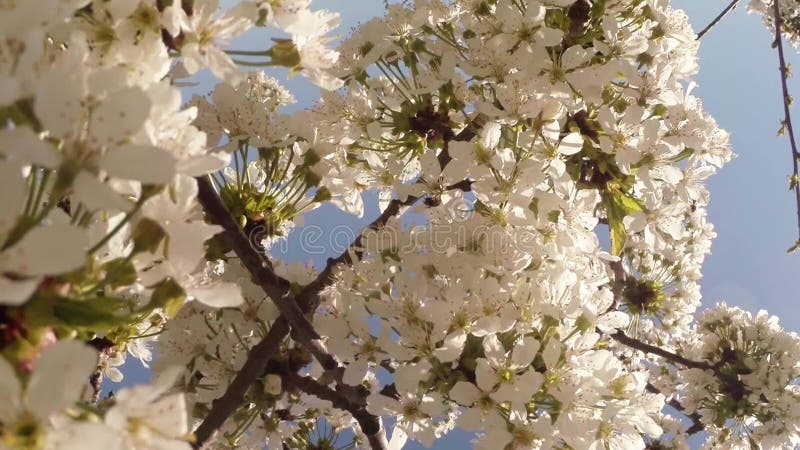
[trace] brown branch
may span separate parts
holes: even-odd
[[[732,10],[736,8],[739,0],[732,0],[722,12],[718,15],[702,30],[697,34],[696,40],[699,40],[706,34]]]
[[[215,434],[241,404],[250,385],[263,374],[270,357],[277,351],[280,343],[291,332],[294,339],[309,350],[325,369],[334,372],[336,381],[340,382],[343,367],[328,351],[306,316],[312,314],[318,304],[320,292],[331,281],[334,264],[329,264],[321,274],[296,297],[291,295],[291,284],[274,273],[268,261],[258,253],[227,209],[207,177],[196,179],[198,186],[198,200],[211,220],[222,227],[231,246],[253,279],[275,303],[281,315],[265,338],[250,350],[245,364],[221,397],[212,402],[212,409],[196,431],[195,448],[200,448],[212,441]],[[403,207],[413,204],[419,198],[409,197],[405,202],[393,201],[381,216],[368,227],[377,228],[388,222],[389,218],[400,213]],[[366,433],[369,437],[371,432],[380,434],[369,439],[376,446],[386,440],[383,428],[373,426],[376,420],[380,426],[380,418],[364,416],[365,411],[360,418],[365,421]],[[344,252],[336,261],[351,263],[350,252]],[[359,247],[355,251],[359,253],[364,234],[363,232],[350,247]],[[374,449],[383,449],[387,447],[381,446]]]
[[[298,303],[301,309],[306,313],[314,310],[319,303],[319,293],[334,281],[333,270],[340,264],[352,264],[351,252],[359,259],[363,254],[362,244],[365,231],[378,229],[386,224],[390,218],[401,214],[421,198],[409,195],[405,200],[393,199],[380,216],[367,226],[350,246],[336,258],[329,258],[322,272],[297,295]],[[451,140],[456,141],[468,141],[474,139],[478,130],[486,123],[486,116],[479,115]],[[467,179],[446,187],[446,190],[459,189],[465,191],[470,191],[472,182]],[[439,162],[442,169],[452,160],[447,151],[447,143],[439,156]]]
[[[672,398],[666,404],[677,410],[691,420],[692,424],[685,432],[690,436],[703,430],[704,426],[701,420],[701,416],[697,412],[687,413],[685,407],[676,399]],[[646,390],[655,394],[663,394],[660,390],[651,383],[647,383]]]
[[[273,324],[268,333],[259,343],[250,350],[246,361],[222,396],[212,402],[210,411],[195,432],[194,448],[202,449],[208,444],[212,442],[217,432],[227,420],[244,401],[244,397],[248,389],[257,378],[262,376],[271,357],[277,352],[282,341],[289,333],[290,328],[288,323],[283,317],[279,317]]]
[[[790,185],[793,188],[795,195],[798,232],[798,239],[796,245],[800,244],[800,183],[798,179],[798,159],[800,155],[798,151],[792,125],[790,109],[791,98],[788,88],[788,81],[789,71],[785,59],[781,29],[783,22],[780,11],[779,0],[774,0],[775,40],[775,46],[777,47],[779,58],[784,112],[784,125],[789,135],[792,155],[793,175]]]
[[[400,215],[421,198],[416,196],[410,196],[402,201],[398,199],[392,200],[382,214],[365,228],[348,248],[337,257],[328,259],[325,267],[312,282],[305,286],[297,296],[299,307],[305,313],[310,313],[318,306],[321,292],[335,280],[333,270],[340,264],[348,265],[353,263],[353,255],[359,259],[363,254],[362,246],[366,231],[378,229],[386,224],[392,217]]]
[[[305,346],[314,356],[326,370],[331,370],[338,366],[338,362],[328,352],[318,333],[305,315],[306,311],[301,310],[291,294],[291,284],[274,273],[269,262],[258,252],[254,248],[250,240],[244,233],[237,222],[229,212],[207,177],[201,177],[197,179],[198,191],[198,200],[213,223],[220,225],[225,230],[224,234],[236,254],[253,279],[271,299],[277,307],[282,317],[286,318],[290,325],[293,338]]]
[[[355,395],[340,392],[329,387],[308,376],[301,376],[293,373],[283,377],[289,384],[296,387],[306,393],[331,402],[334,407],[347,411],[356,419],[362,432],[367,438],[372,449],[389,449],[385,431],[380,417],[370,414],[366,409],[366,393]]]
[[[295,296],[291,296],[291,283],[275,274],[269,261],[257,251],[227,209],[207,177],[197,177],[198,200],[212,222],[222,226],[232,248],[253,279],[275,303],[281,314],[266,337],[251,349],[244,365],[221,397],[213,401],[211,410],[196,431],[194,448],[201,448],[212,441],[215,434],[241,404],[250,385],[263,374],[269,360],[279,347],[280,342],[291,332],[293,338],[308,349],[326,370],[333,373],[339,390],[350,391],[354,388],[340,384],[344,368],[328,351],[307,317],[313,314],[320,302],[321,292],[334,281],[333,270],[340,264],[352,264],[354,255],[359,259],[363,254],[362,244],[366,230],[375,230],[383,226],[393,217],[401,214],[409,207],[418,201],[420,197],[410,196],[404,200],[394,199],[378,218],[363,230],[352,244],[338,257],[329,259],[324,270]],[[374,417],[364,410],[355,416],[374,449],[384,449],[388,446],[380,417]],[[485,120],[479,116],[454,138],[458,140],[471,140]],[[472,183],[465,181],[447,188],[469,190]]]
[[[684,366],[690,368],[694,368],[704,370],[710,370],[716,372],[715,368],[709,363],[702,361],[697,361],[691,360],[677,354],[661,348],[638,340],[630,337],[620,330],[608,336],[627,346],[646,353],[659,356],[667,360]]]

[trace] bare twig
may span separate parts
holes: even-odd
[[[692,424],[685,432],[690,436],[703,430],[704,426],[701,420],[701,416],[697,413],[687,413],[685,407],[676,399],[672,398],[666,403],[671,407],[679,411],[691,420]],[[647,383],[646,390],[655,394],[663,394],[660,390],[651,383]]]
[[[774,7],[775,35],[775,45],[778,51],[779,58],[784,112],[784,126],[789,135],[792,155],[793,175],[790,185],[793,188],[795,195],[798,232],[798,244],[800,244],[800,184],[798,178],[798,158],[800,158],[797,147],[792,125],[790,109],[791,99],[788,89],[788,82],[789,70],[785,60],[781,30],[783,23],[780,9],[779,0],[773,2]]]
[[[285,318],[291,326],[292,336],[309,350],[326,370],[334,369],[338,364],[327,350],[319,335],[297,304],[290,291],[291,286],[288,281],[276,275],[267,260],[253,248],[252,244],[239,225],[227,209],[207,177],[201,177],[197,179],[198,191],[198,200],[211,220],[224,228],[226,237],[243,265],[248,271],[253,279],[271,299],[275,304],[280,312],[281,316]]]
[[[393,217],[400,215],[421,198],[412,195],[403,200],[394,199],[379,217],[363,230],[352,244],[339,256],[328,260],[326,266],[311,283],[307,285],[296,295],[292,295],[291,283],[275,274],[269,261],[256,250],[227,209],[207,177],[196,178],[198,188],[198,200],[211,220],[225,229],[225,235],[241,262],[264,292],[274,301],[281,314],[265,338],[250,350],[246,362],[222,396],[212,402],[212,409],[196,431],[194,448],[200,448],[212,441],[213,437],[243,401],[247,389],[258,377],[262,376],[269,360],[279,347],[280,343],[291,331],[292,337],[311,352],[325,370],[332,372],[337,383],[337,391],[321,385],[326,390],[316,391],[327,396],[330,391],[347,398],[356,388],[340,384],[344,367],[331,355],[308,319],[319,305],[321,292],[334,281],[333,271],[340,264],[351,264],[354,256],[359,259],[363,254],[362,244],[366,231],[379,229]],[[386,449],[388,445],[380,417],[372,416],[363,407],[354,414],[373,449]],[[457,140],[471,140],[482,123],[479,117],[453,139]],[[466,180],[447,188],[469,190],[471,183]]]
[[[331,402],[334,407],[350,412],[359,424],[362,432],[367,438],[372,449],[388,449],[385,430],[380,417],[370,414],[366,409],[366,394],[358,395],[349,395],[333,389],[308,376],[301,376],[293,373],[283,377],[288,383],[309,394]]]
[[[717,16],[703,29],[698,33],[696,39],[699,40],[713,28],[716,24],[722,20],[722,18],[732,10],[736,8],[739,0],[732,0],[721,13]]]
[[[659,356],[667,360],[684,366],[690,368],[696,368],[696,369],[716,371],[712,365],[703,361],[697,361],[691,360],[677,354],[661,348],[638,340],[628,336],[623,332],[619,330],[608,336],[627,346],[646,353]]]
[[[247,359],[222,396],[214,400],[211,405],[211,409],[209,413],[195,432],[195,448],[202,448],[213,440],[216,433],[241,404],[248,389],[256,379],[262,376],[269,360],[277,351],[282,341],[289,333],[290,328],[288,323],[282,316],[274,322],[267,335],[255,346],[249,351]]]
[[[306,316],[312,314],[318,304],[320,291],[331,282],[331,274],[335,264],[330,263],[320,275],[296,297],[291,295],[291,286],[289,282],[275,274],[267,260],[252,247],[250,241],[230,214],[207,178],[198,178],[198,200],[213,222],[222,226],[226,237],[242,263],[248,270],[253,279],[276,304],[281,314],[266,337],[251,350],[245,363],[223,395],[212,403],[212,409],[196,431],[195,448],[200,448],[209,443],[228,418],[242,403],[247,389],[258,377],[262,376],[269,360],[279,347],[280,342],[292,331],[292,337],[311,352],[324,368],[339,375],[343,372],[340,364],[328,351]],[[419,198],[411,197],[404,202],[394,201],[381,216],[368,227],[373,229],[384,225],[391,217],[400,213],[404,207],[414,203]],[[382,426],[374,427],[375,420],[380,426],[380,418],[373,417],[364,431],[368,435],[370,430],[379,434],[369,439],[371,443],[378,445],[386,440]],[[363,232],[351,246],[350,250],[359,254]],[[350,254],[348,250],[333,261],[351,263]],[[362,412],[362,419],[367,424],[368,418]],[[374,446],[373,449],[384,449],[386,446]]]

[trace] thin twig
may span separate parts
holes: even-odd
[[[694,368],[704,370],[710,370],[715,371],[715,368],[709,363],[702,361],[697,361],[691,360],[677,354],[661,348],[638,340],[628,336],[623,332],[619,330],[608,336],[627,346],[646,353],[656,355],[675,363],[682,365],[689,368]]]
[[[281,317],[274,322],[267,335],[255,346],[249,351],[247,359],[221,397],[217,398],[212,402],[210,411],[195,432],[195,438],[194,447],[201,449],[212,442],[217,432],[241,404],[247,391],[254,381],[263,375],[268,362],[277,351],[282,341],[289,333],[290,328],[288,322]]]
[[[800,243],[800,183],[798,183],[798,158],[800,158],[797,147],[791,119],[790,107],[791,97],[788,90],[788,81],[789,70],[786,63],[783,48],[783,41],[781,31],[781,27],[783,23],[780,11],[779,0],[774,0],[775,30],[775,46],[777,47],[779,58],[784,112],[785,116],[784,121],[785,128],[789,135],[792,155],[793,175],[791,182],[795,195],[798,232],[798,243]]]
[[[259,285],[275,304],[281,314],[290,324],[293,338],[307,348],[327,371],[337,367],[338,363],[328,352],[318,333],[299,307],[291,293],[291,286],[289,282],[275,274],[270,265],[263,255],[256,251],[248,237],[243,232],[238,223],[228,211],[218,194],[207,177],[201,177],[197,179],[198,191],[198,200],[213,222],[223,227],[225,236],[244,267],[248,270],[255,283]]]
[[[736,8],[739,0],[732,0],[730,4],[728,4],[726,8],[717,16],[702,30],[698,33],[696,39],[699,40],[706,34],[719,22],[720,22],[725,15],[732,10]]]
[[[196,431],[194,448],[199,449],[213,441],[213,437],[243,401],[246,391],[258,377],[262,376],[270,358],[291,330],[293,338],[308,349],[326,370],[333,373],[338,389],[349,392],[354,388],[340,384],[344,368],[327,350],[308,319],[314,312],[319,304],[322,291],[334,281],[333,271],[340,264],[351,264],[354,256],[359,259],[363,253],[362,244],[366,231],[379,229],[393,217],[400,215],[421,198],[410,196],[404,200],[394,199],[378,218],[363,230],[352,244],[338,257],[329,259],[324,270],[295,296],[291,295],[291,283],[275,274],[269,261],[257,251],[227,209],[207,177],[200,177],[196,180],[198,187],[198,200],[211,220],[225,229],[225,235],[243,265],[247,268],[254,280],[276,304],[281,314],[266,337],[250,350],[246,362],[221,397],[213,401],[211,410]],[[388,448],[380,417],[371,416],[364,410],[357,419],[364,433],[368,436],[373,449],[378,450]],[[466,127],[454,140],[471,140],[482,123]],[[452,186],[453,189],[468,190],[472,183],[465,181]]]
[[[306,393],[331,402],[334,407],[347,411],[356,419],[362,431],[369,441],[371,448],[376,449],[388,449],[385,430],[380,417],[370,414],[366,409],[366,395],[348,395],[333,389],[308,376],[301,376],[293,373],[284,376],[284,380]]]
[[[685,407],[676,399],[672,398],[667,403],[668,405],[682,413],[692,421],[692,425],[685,432],[690,436],[703,430],[704,426],[701,420],[701,416],[697,412],[687,413]],[[655,394],[663,394],[660,390],[651,383],[646,383],[646,390]]]

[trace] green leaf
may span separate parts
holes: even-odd
[[[282,66],[290,68],[294,68],[300,65],[301,58],[297,48],[291,39],[284,39],[272,38],[275,44],[267,53],[271,58],[270,64],[273,65]]]
[[[602,201],[606,211],[612,246],[612,254],[619,255],[622,251],[626,238],[626,232],[623,224],[623,220],[626,216],[643,210],[641,203],[634,198],[617,189],[610,189],[601,194]]]
[[[148,218],[142,218],[136,225],[132,233],[132,237],[134,245],[134,252],[138,253],[146,251],[152,253],[156,251],[162,240],[166,237],[166,233],[158,223]]]
[[[693,148],[687,147],[682,151],[676,155],[669,159],[674,163],[676,163],[681,161],[687,158],[693,154],[694,154],[695,150]]]
[[[108,286],[115,287],[127,286],[133,284],[138,278],[138,273],[130,258],[116,258],[102,265],[106,273],[105,277],[108,281],[107,282]]]
[[[177,314],[184,302],[186,294],[182,287],[171,278],[167,278],[160,282],[156,287],[146,308],[150,310],[157,308],[162,308],[167,317],[172,318]]]
[[[130,319],[130,314],[126,313],[128,302],[122,299],[106,297],[98,297],[87,300],[78,300],[62,298],[56,300],[53,309],[55,317],[70,327],[88,329],[98,332],[103,332],[120,325],[127,323]]]

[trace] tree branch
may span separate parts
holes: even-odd
[[[696,40],[699,40],[713,28],[716,24],[722,20],[722,18],[732,10],[736,8],[739,0],[732,0],[722,12],[717,16],[702,30],[697,34]]]
[[[193,448],[200,448],[212,441],[215,434],[244,400],[244,395],[251,384],[262,375],[270,358],[277,350],[281,341],[291,332],[293,338],[310,351],[326,371],[333,372],[338,389],[353,388],[340,384],[344,367],[328,351],[307,317],[311,316],[319,305],[321,292],[334,281],[333,270],[340,264],[351,264],[354,256],[359,259],[363,254],[362,245],[366,230],[375,230],[383,226],[393,217],[401,214],[421,198],[411,195],[404,200],[394,199],[379,217],[363,230],[352,244],[339,256],[328,260],[326,266],[310,284],[306,285],[295,297],[291,293],[291,283],[274,273],[270,262],[254,249],[248,238],[227,209],[207,177],[197,177],[198,200],[213,223],[222,226],[232,248],[253,279],[275,303],[281,314],[266,337],[249,351],[245,364],[221,397],[213,401],[211,411],[195,432],[196,440]],[[362,408],[355,417],[374,449],[384,449],[388,446],[380,417],[372,416]],[[480,115],[453,139],[459,140],[471,140],[485,121]],[[471,183],[466,180],[447,188],[469,190]],[[344,394],[325,388],[339,395]]]
[[[222,396],[212,402],[210,411],[195,432],[194,448],[203,449],[208,444],[212,442],[217,432],[227,420],[243,402],[245,394],[254,381],[263,375],[269,360],[278,350],[282,341],[289,333],[290,328],[288,323],[283,317],[279,317],[273,324],[268,333],[259,343],[250,350],[246,361]]]
[[[344,394],[327,386],[308,376],[302,376],[292,373],[284,377],[288,384],[296,387],[306,393],[331,402],[334,407],[350,412],[367,438],[373,450],[382,450],[389,449],[385,431],[380,417],[373,415],[366,411],[366,395],[356,396]]]
[[[656,355],[670,361],[684,366],[690,368],[696,368],[696,369],[716,371],[712,365],[706,362],[691,360],[677,354],[661,348],[638,340],[630,337],[620,330],[608,336],[627,346],[646,353]]]
[[[309,350],[325,370],[334,371],[338,383],[343,372],[341,364],[330,354],[306,316],[312,314],[318,304],[319,292],[329,283],[334,265],[329,264],[321,274],[296,297],[291,295],[291,283],[275,274],[267,260],[252,247],[251,243],[227,209],[207,177],[196,178],[198,189],[198,200],[213,223],[222,226],[232,248],[254,280],[278,307],[281,315],[265,338],[250,350],[245,364],[221,397],[212,402],[212,410],[195,432],[196,439],[195,448],[201,448],[209,442],[231,414],[242,404],[247,389],[258,377],[262,376],[268,362],[290,330],[294,339]],[[377,445],[386,440],[379,418],[370,415],[364,411],[359,412],[365,434],[371,436],[370,432],[379,434],[370,437],[370,442]],[[377,228],[388,222],[389,218],[400,213],[403,207],[417,202],[418,197],[410,197],[404,202],[394,201],[381,216],[368,227]],[[345,252],[336,260],[351,263],[350,252]],[[350,246],[359,252],[364,233]],[[295,300],[300,299],[301,308]],[[381,450],[387,447],[372,447]]]
[[[780,10],[779,0],[774,0],[775,41],[775,45],[778,51],[781,77],[782,92],[784,111],[784,125],[789,135],[792,155],[793,171],[793,177],[790,184],[794,191],[795,195],[798,232],[798,239],[796,245],[800,245],[800,179],[798,179],[798,159],[800,155],[798,151],[792,125],[790,109],[791,98],[788,88],[788,82],[789,70],[785,60],[781,30],[783,22]]]
[[[697,413],[687,413],[684,406],[676,399],[672,398],[666,403],[671,407],[679,411],[691,420],[692,424],[686,431],[687,435],[692,435],[703,430],[704,426],[701,420],[701,416]],[[660,390],[651,383],[647,383],[646,390],[655,394],[663,394]]]
[[[224,228],[226,237],[243,265],[248,271],[253,279],[271,299],[276,305],[280,313],[291,325],[292,336],[309,350],[326,370],[331,370],[337,367],[338,363],[328,352],[318,333],[305,315],[306,311],[301,310],[290,292],[291,283],[275,274],[267,260],[253,248],[252,244],[239,225],[227,209],[207,177],[201,177],[197,179],[198,191],[198,200],[212,221]]]

